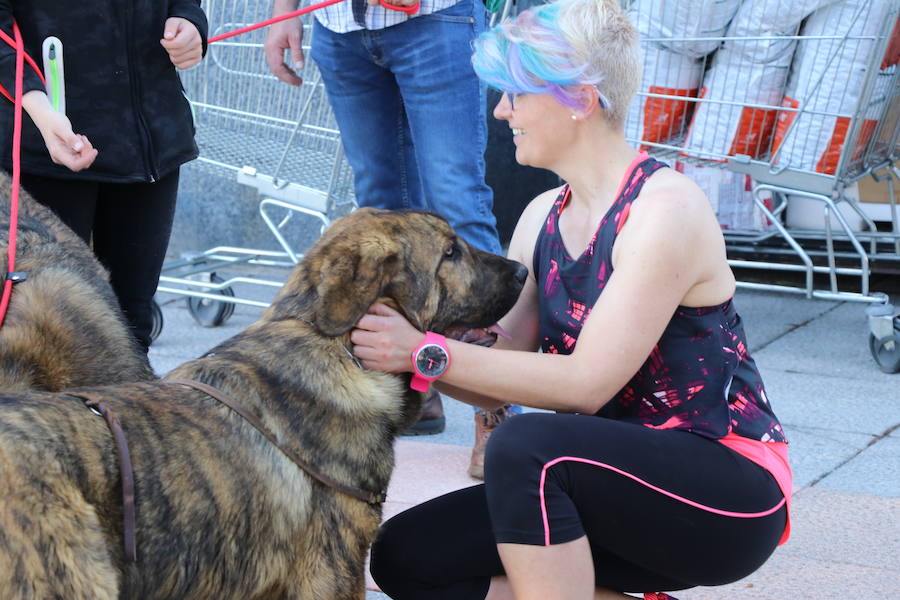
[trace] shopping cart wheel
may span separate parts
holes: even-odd
[[[893,322],[894,326],[894,333],[886,337],[879,339],[874,334],[870,334],[869,341],[870,352],[881,370],[886,373],[892,374],[900,372],[900,317],[895,317]]]
[[[235,304],[231,302],[222,302],[206,298],[191,297],[187,297],[186,300],[189,311],[197,323],[204,327],[216,327],[222,325],[233,313],[235,308]],[[205,290],[225,296],[234,297],[234,292],[229,286],[218,290]],[[219,284],[225,281],[213,273],[210,277],[210,282]]]
[[[152,326],[151,327],[150,336],[151,342],[155,341],[161,333],[163,328],[164,322],[163,314],[161,308],[155,299],[151,305]]]

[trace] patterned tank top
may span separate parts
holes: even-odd
[[[650,355],[631,380],[598,412],[598,416],[632,422],[655,428],[687,430],[712,439],[720,439],[731,433],[754,440],[769,442],[786,442],[782,428],[770,407],[760,374],[749,353],[741,320],[729,299],[721,305],[696,308],[679,306]],[[612,248],[632,206],[648,177],[666,165],[642,153],[632,164],[611,207],[600,223],[586,250],[578,258],[569,256],[556,224],[569,198],[569,187],[565,186],[550,211],[535,246],[533,265],[540,296],[539,315],[542,352],[568,354],[572,352],[584,322],[613,272]]]

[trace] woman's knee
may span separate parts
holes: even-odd
[[[530,469],[534,465],[541,440],[546,439],[548,426],[555,415],[543,413],[526,413],[510,418],[502,424],[492,433],[487,445],[485,459],[485,475],[486,481],[490,479],[489,473],[500,471],[506,472],[523,467]]]
[[[383,591],[387,592],[396,586],[399,577],[409,566],[402,557],[402,547],[406,541],[402,532],[404,528],[395,523],[396,516],[382,524],[372,545],[370,563],[370,572],[374,580]]]

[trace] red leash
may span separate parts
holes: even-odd
[[[9,239],[7,257],[7,271],[4,278],[2,297],[0,297],[0,327],[5,317],[10,299],[13,283],[22,280],[21,276],[15,273],[15,264],[18,212],[18,202],[19,192],[22,112],[23,79],[25,50],[20,31],[16,23],[13,23],[14,43],[16,50],[16,65],[12,162],[13,171],[11,186]],[[36,68],[32,59],[29,63]]]
[[[258,29],[311,12],[346,0],[326,0],[317,4],[310,5],[304,8],[248,26],[244,27],[208,38],[208,43],[212,43]]]

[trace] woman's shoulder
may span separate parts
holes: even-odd
[[[670,168],[665,168],[657,171],[648,178],[632,208],[632,215],[642,215],[646,218],[652,215],[679,228],[686,223],[696,222],[702,216],[704,221],[712,212],[712,208],[704,191],[690,178]]]
[[[524,209],[518,221],[510,243],[509,258],[530,259],[538,235],[551,209],[565,186],[563,185],[543,192],[530,201]]]
[[[551,209],[559,196],[567,186],[563,185],[558,187],[550,189],[540,194],[530,201],[523,211],[516,228],[518,230],[522,228],[531,233],[528,237],[532,238],[536,237],[537,232],[544,223]]]

